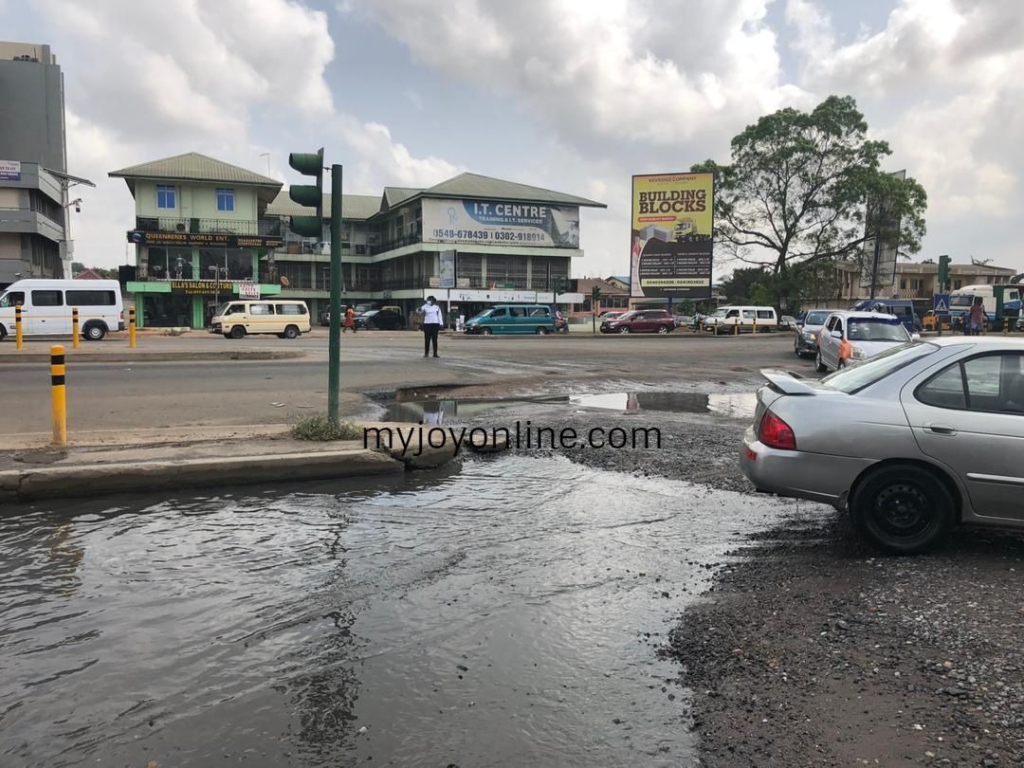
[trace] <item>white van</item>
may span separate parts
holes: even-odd
[[[309,309],[303,300],[269,299],[258,300],[237,300],[227,302],[219,307],[211,321],[211,332],[220,333],[229,338],[239,339],[249,334],[275,334],[282,338],[292,339],[311,330]]]
[[[117,280],[25,279],[14,283],[0,294],[0,340],[15,335],[15,306],[22,305],[22,330],[24,336],[70,336],[72,332],[72,308],[79,309],[79,328],[82,336],[89,341],[101,341],[108,332],[125,330],[124,312],[120,284]]]
[[[740,333],[754,331],[755,323],[757,332],[778,332],[778,317],[774,308],[767,306],[741,306],[731,305],[719,307],[714,313],[703,318],[702,323],[703,330],[717,334],[735,333],[738,324]]]

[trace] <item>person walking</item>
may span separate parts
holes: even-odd
[[[985,315],[982,297],[976,297],[970,311],[969,320],[969,335],[976,336],[981,335]]]
[[[424,336],[424,357],[429,357],[431,346],[433,349],[433,357],[439,357],[437,350],[439,333],[443,323],[441,308],[436,303],[435,296],[429,296],[426,303],[419,310],[423,318],[422,325]]]
[[[347,331],[350,327],[355,335],[357,331],[355,320],[355,312],[351,305],[348,305],[345,312],[343,327],[343,332]]]

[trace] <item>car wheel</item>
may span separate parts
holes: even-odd
[[[489,328],[483,328],[481,331],[482,335],[488,336],[492,335],[492,330]]]
[[[816,355],[815,364],[817,372],[822,373],[826,373],[828,370],[827,366],[823,362],[820,349],[819,349]]]
[[[661,334],[665,334],[669,333],[671,329],[668,326],[662,325],[658,327],[658,333]]]
[[[546,328],[540,327],[536,329],[536,334],[539,335],[543,336],[548,334],[548,330]]]
[[[240,326],[233,326],[230,332],[230,338],[235,339],[240,339],[244,337],[246,333],[244,327]]]
[[[623,326],[617,331],[621,334],[629,334],[630,330],[628,326]]]
[[[876,470],[867,476],[856,489],[850,506],[853,523],[859,532],[882,550],[891,554],[906,555],[923,553],[939,545],[952,530],[956,512],[956,503],[946,484],[928,470],[912,465],[891,465]]]
[[[85,327],[84,332],[84,337],[90,341],[100,341],[106,336],[106,329],[102,325],[96,324],[90,324]]]
[[[293,339],[297,338],[300,334],[299,330],[295,325],[291,325],[285,328],[284,334],[284,338],[289,339]]]

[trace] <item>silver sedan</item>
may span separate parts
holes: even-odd
[[[827,503],[850,512],[855,527],[882,550],[898,554],[920,553],[939,545],[956,524],[1024,528],[1024,340],[986,336],[940,338],[906,344],[816,381],[781,371],[761,371],[769,383],[759,389],[754,424],[746,431],[740,461],[743,472],[759,491]]]

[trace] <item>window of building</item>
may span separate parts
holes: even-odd
[[[157,185],[157,207],[160,209],[176,209],[176,187],[172,185]]]
[[[900,289],[903,290],[907,289],[907,282],[906,278],[901,278],[900,283]]]
[[[962,288],[962,280],[960,279],[956,279],[958,280],[954,280],[953,287],[954,290],[958,290]]]
[[[366,255],[367,247],[365,244],[355,244],[355,251],[356,255]]]
[[[235,210],[234,199],[234,190],[231,188],[219,188],[216,190],[217,204],[217,211],[232,212]]]

